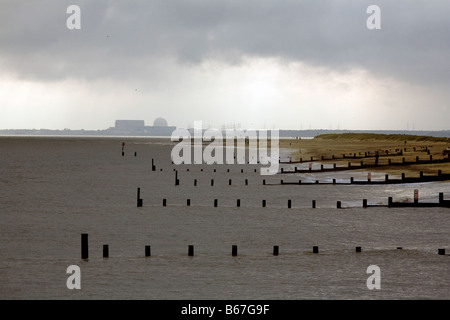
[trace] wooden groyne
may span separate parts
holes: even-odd
[[[313,168],[311,164],[308,169],[301,169],[294,166],[294,170],[286,170],[285,168],[281,168],[279,173],[282,174],[308,173],[329,172],[338,171],[357,170],[373,168],[384,168],[394,166],[407,166],[412,165],[435,164],[450,163],[450,158],[437,159],[433,159],[431,154],[427,159],[419,159],[419,157],[416,157],[415,161],[406,161],[404,157],[399,161],[395,161],[395,162],[390,159],[384,163],[376,162],[366,162],[362,161],[358,164],[350,162],[345,166],[339,166],[334,162],[331,167],[329,166],[325,167],[322,163],[319,168]],[[310,164],[312,162],[308,161]]]
[[[450,180],[450,174],[445,174],[439,169],[437,175],[424,175],[422,171],[420,172],[419,177],[406,177],[405,173],[402,173],[401,179],[391,179],[387,173],[384,180],[373,180],[368,177],[367,180],[356,180],[352,177],[346,182],[339,182],[335,179],[332,180],[332,182],[327,182],[316,180],[317,181],[302,182],[302,180],[291,182],[281,180],[280,183],[265,183],[265,185],[318,185],[316,184],[325,185],[350,185],[354,184],[361,185],[393,184],[401,184],[418,183],[431,182],[442,181],[446,181]]]
[[[332,154],[331,157],[327,157],[323,156],[319,157],[314,157],[312,156],[308,158],[299,157],[301,158],[297,159],[289,157],[289,161],[279,161],[280,164],[290,164],[310,162],[335,160],[358,159],[371,158],[390,157],[403,156],[403,152],[427,152],[428,155],[430,155],[430,149],[428,149],[428,146],[421,146],[423,147],[397,148],[392,151],[392,149],[387,149],[383,151],[373,151],[353,153],[343,153],[339,155]]]
[[[152,257],[151,252],[151,245],[144,245],[144,256],[142,257],[148,258]],[[109,245],[104,243],[103,248],[103,253],[102,258],[110,258],[109,251]],[[231,247],[231,257],[238,257],[238,245],[233,244]],[[319,254],[319,246],[313,246],[311,251],[302,251],[303,254]],[[274,245],[272,251],[272,256],[280,256],[280,245]],[[190,257],[194,257],[194,245],[188,245],[187,256]],[[83,241],[88,235],[86,234],[82,234],[82,251],[88,249],[87,243],[83,243]],[[352,251],[355,253],[362,254],[362,246],[356,246]],[[446,256],[445,248],[437,248],[437,254]],[[88,261],[87,257],[82,254],[81,259],[87,261]],[[403,250],[403,247],[396,247],[396,250]],[[268,251],[265,253],[267,256]],[[292,253],[291,249],[289,252]]]

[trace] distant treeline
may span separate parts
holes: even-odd
[[[421,135],[399,134],[388,134],[366,133],[343,133],[341,134],[322,134],[315,137],[315,139],[334,140],[356,140],[363,141],[367,140],[400,141],[414,141],[421,142],[419,141],[441,142],[445,142],[450,143],[450,137],[441,137]]]

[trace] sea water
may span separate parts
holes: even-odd
[[[347,181],[351,175],[357,179],[367,177],[367,171],[261,176],[257,165],[173,165],[169,156],[174,145],[169,139],[86,137],[1,137],[0,146],[0,299],[265,299],[282,300],[317,299],[450,299],[450,256],[436,254],[439,248],[450,250],[450,210],[446,208],[362,208],[362,199],[367,199],[369,204],[387,204],[388,196],[397,201],[413,201],[414,190],[419,189],[420,201],[438,202],[438,192],[444,192],[444,199],[450,198],[450,182],[386,185],[281,185],[280,180],[287,181]],[[67,286],[67,268],[72,265],[79,265],[81,273],[81,290],[70,290]],[[380,289],[369,290],[366,280],[372,275],[366,271],[371,264],[380,267]],[[81,260],[81,233],[89,235],[89,260]],[[142,207],[136,207],[137,187],[141,189]],[[106,243],[109,247],[109,258],[102,258],[102,248]],[[151,246],[151,257],[144,257],[144,251],[147,245]],[[195,256],[188,256],[188,245],[194,245]],[[238,246],[238,256],[231,256],[232,245]],[[273,246],[279,246],[279,255],[273,256]],[[319,254],[312,253],[313,246],[319,246]],[[175,169],[178,173],[179,185],[175,185]],[[343,209],[336,209],[336,201],[341,201]],[[355,246],[360,246],[363,252],[355,253]],[[152,172],[152,158],[157,169]],[[316,208],[312,208],[312,200],[316,200]],[[125,141],[124,156],[120,153]],[[291,199],[291,209],[286,205]]]

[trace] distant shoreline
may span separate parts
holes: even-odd
[[[350,133],[355,134],[361,134],[408,135],[420,136],[441,137],[450,138],[450,130],[382,130],[337,130],[317,129],[299,130],[279,129],[279,138],[288,138],[295,139],[308,138],[310,139],[320,135],[331,134],[346,134]],[[113,133],[106,130],[71,130],[29,129],[0,129],[0,136],[43,136],[61,136],[84,137],[88,136],[93,137],[105,137],[128,138],[170,138],[170,135],[150,135],[130,132],[128,133]]]

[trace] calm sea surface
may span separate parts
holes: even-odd
[[[329,181],[333,178],[342,181],[367,178],[367,172],[350,171],[333,174],[260,176],[253,165],[172,165],[170,155],[173,145],[169,140],[136,138],[18,137],[0,137],[0,299],[326,299],[450,299],[450,256],[437,255],[438,248],[444,248],[450,254],[450,210],[446,208],[362,208],[362,199],[367,199],[369,204],[386,204],[390,195],[397,201],[412,201],[415,189],[419,189],[420,201],[438,202],[438,192],[443,192],[446,199],[450,199],[450,182],[426,183],[410,185],[279,185],[279,181]],[[81,267],[81,290],[69,290],[65,284],[69,275],[65,271],[70,264]],[[378,265],[381,271],[381,290],[369,290],[366,284],[369,265]],[[89,234],[89,261],[81,260],[81,233]],[[140,187],[144,206],[136,208],[137,187]],[[109,244],[109,259],[102,258],[103,244]],[[151,257],[144,258],[145,245],[151,245]],[[194,245],[195,255],[189,258],[188,254],[188,245]],[[238,245],[238,256],[231,257],[232,245]],[[372,173],[372,179],[384,179],[384,173]],[[178,170],[180,185],[176,186],[174,168]],[[279,246],[279,256],[272,255],[274,245]],[[344,209],[336,209],[336,201],[341,201]],[[312,254],[313,246],[319,246],[319,254]],[[355,253],[355,246],[361,246],[363,252]],[[317,208],[311,209],[312,200],[316,200]],[[153,158],[157,171],[151,171]],[[125,141],[125,156],[120,155]],[[292,209],[287,207],[288,200],[292,200]],[[262,200],[266,200],[266,207],[262,208]],[[164,198],[168,206],[161,206]],[[242,206],[235,206],[238,198]]]

